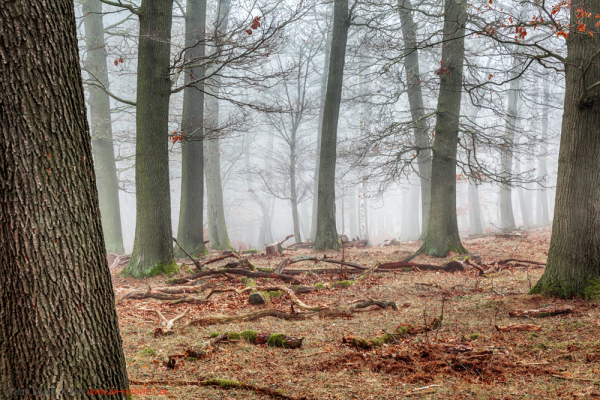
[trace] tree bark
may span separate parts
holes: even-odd
[[[128,390],[128,382],[102,228],[79,60],[74,4],[69,0],[40,1],[22,0],[17,2],[3,2],[0,10],[0,104],[0,248],[0,397],[17,395],[8,391],[21,389],[24,399],[37,399],[36,390],[54,391],[55,395],[47,394],[46,398],[89,398],[87,389]],[[100,395],[101,399],[113,399],[114,395]],[[80,392],[68,394],[73,388]]]
[[[478,187],[473,180],[474,179],[469,179],[469,202],[470,204],[469,211],[471,234],[479,234],[483,233],[482,216],[479,196]]]
[[[321,143],[323,120],[323,115],[326,96],[328,77],[331,48],[331,40],[332,36],[328,29],[325,47],[323,70],[321,79],[320,102],[317,133],[317,144],[316,161],[314,177],[312,210],[310,239],[314,242],[316,237],[318,216],[318,187],[319,177],[320,161]]]
[[[136,224],[134,244],[131,260],[122,273],[138,278],[173,272],[177,269],[173,259],[172,228],[171,223],[168,141],[169,101],[171,92],[170,69],[170,47],[173,0],[143,0],[140,9],[139,26],[136,129]]]
[[[431,205],[431,180],[432,162],[430,146],[430,141],[427,132],[427,125],[424,116],[424,107],[421,86],[421,80],[418,55],[416,34],[417,26],[413,19],[412,12],[412,6],[409,0],[398,0],[399,12],[401,20],[401,27],[407,53],[404,58],[404,65],[407,82],[407,91],[412,120],[414,124],[414,132],[415,144],[418,148],[416,157],[419,171],[421,196],[422,229],[421,238],[426,238],[429,223],[429,217]]]
[[[181,200],[177,238],[186,250],[195,257],[207,253],[204,243],[203,217],[204,203],[204,156],[203,149],[204,127],[204,85],[202,82],[192,86],[186,87],[184,91],[182,124],[183,138],[181,143],[182,147],[182,167]],[[206,23],[206,0],[187,0],[185,27],[186,31],[185,45],[187,49],[185,58],[187,62],[199,63],[205,56],[205,47],[204,43]],[[204,78],[204,67],[191,67],[184,71],[186,83]],[[177,247],[176,256],[181,257],[185,256],[181,250]]]
[[[403,195],[403,197],[401,231],[401,236],[402,241],[410,241],[419,239],[420,236],[419,231],[419,220],[418,216],[419,200],[419,186],[416,180],[414,178],[409,180],[409,189]]]
[[[101,216],[107,253],[124,254],[118,187],[118,183],[114,151],[111,118],[110,100],[108,94],[99,87],[92,85],[88,86],[90,111],[92,146]],[[83,4],[85,35],[87,55],[84,63],[93,80],[97,80],[108,89],[109,86],[107,64],[107,55],[104,40],[104,32],[102,10],[102,5],[99,0],[85,0]]]
[[[442,65],[436,73],[440,76],[440,90],[438,101],[432,164],[432,197],[429,226],[425,240],[420,251],[432,256],[445,257],[450,250],[460,253],[467,253],[460,240],[457,223],[456,200],[456,164],[462,83],[464,55],[464,39],[466,15],[466,0],[446,0],[444,8],[444,21],[442,55]]]
[[[221,83],[221,77],[218,74],[210,79],[209,86],[205,87],[207,96],[206,101],[207,123],[212,132],[210,139],[205,142],[205,149],[206,155],[205,166],[205,170],[207,194],[207,218],[210,243],[211,248],[217,250],[234,250],[230,243],[227,231],[223,200],[223,188],[220,167],[220,141],[218,136],[219,118],[219,100],[216,96],[219,94]],[[218,14],[217,29],[219,36],[224,35],[227,30],[229,13],[231,6],[231,0],[220,0]]]
[[[579,0],[572,3],[570,32],[567,42],[568,55],[565,64],[565,80],[566,86],[559,157],[555,207],[551,239],[546,268],[543,275],[531,292],[535,293],[550,294],[563,297],[580,296],[587,298],[598,298],[600,294],[600,206],[600,156],[600,142],[598,138],[598,128],[600,124],[600,101],[592,96],[598,93],[586,93],[585,88],[600,82],[600,66],[599,61],[600,35],[589,36],[589,32],[577,32],[578,23],[584,24],[590,27],[598,21],[593,16],[600,14],[600,2],[585,2]],[[586,12],[581,18],[577,18],[578,8],[584,8]],[[580,66],[591,65],[585,76]]]
[[[528,230],[530,227],[530,223],[529,212],[526,198],[523,187],[518,187],[517,192],[519,199],[521,213],[523,228]],[[521,173],[520,162],[521,161],[517,160],[516,167],[516,174],[518,175]]]
[[[325,103],[323,112],[318,191],[318,209],[317,232],[315,240],[315,248],[320,250],[339,249],[338,235],[336,229],[335,180],[337,138],[337,132],[342,91],[346,47],[349,27],[350,23],[349,16],[348,0],[336,0],[334,4],[334,23],[332,35],[331,58],[330,62]]]

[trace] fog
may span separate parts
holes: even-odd
[[[207,142],[217,143],[225,225],[231,246],[237,250],[258,249],[298,232],[302,242],[315,241],[317,175],[322,130],[328,77],[337,72],[329,68],[333,22],[333,3],[320,2],[298,3],[269,1],[235,2],[209,0],[207,6],[205,71],[219,71],[204,83],[205,99],[218,92],[218,114],[216,126],[208,127],[208,112],[204,113],[204,156],[207,163]],[[402,15],[396,4],[356,2],[346,44],[337,134],[335,180],[335,226],[343,240],[367,239],[374,247],[390,240],[413,241],[424,238],[422,182],[430,180],[420,169],[420,154],[433,148],[441,78],[446,72],[442,57],[442,2],[412,4],[416,43],[409,43],[402,29]],[[548,65],[532,63],[529,50],[482,35],[481,22],[471,22],[465,35],[460,108],[456,168],[456,219],[461,236],[548,225],[552,221],[565,80]],[[137,97],[139,28],[138,18],[126,9],[103,4],[104,47],[107,57],[108,85],[103,85],[110,98],[110,113],[124,251],[131,254],[136,236],[136,107],[120,100],[148,101]],[[184,90],[174,90],[169,99],[169,122],[163,140],[168,143],[171,229],[173,237],[178,235],[181,208],[182,182],[182,134]],[[185,0],[174,4],[170,48],[172,89],[183,86],[186,78],[182,55],[186,53]],[[86,18],[81,3],[75,2],[86,96],[97,77],[89,71],[89,34],[85,31]],[[410,73],[405,62],[408,54],[418,54],[422,117],[416,118],[411,103]],[[211,191],[205,179],[203,228],[205,241],[211,236],[207,208]],[[223,35],[216,34],[217,8],[230,3]],[[413,135],[419,123],[428,138],[429,146],[418,145]],[[554,42],[560,39],[532,31],[525,40]],[[504,7],[519,15],[519,3],[506,0]],[[228,50],[209,58],[219,51],[218,37]],[[365,229],[361,229],[361,207],[365,207]],[[221,85],[209,90],[216,75]],[[503,195],[510,199],[510,204],[501,204]],[[257,16],[261,26],[250,27]]]

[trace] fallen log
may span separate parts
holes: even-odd
[[[349,344],[358,348],[366,349],[368,350],[374,347],[379,347],[391,340],[394,337],[391,335],[383,332],[374,337],[365,339],[356,337],[351,335],[346,336],[342,338],[342,344]]]
[[[495,328],[500,332],[508,332],[529,331],[541,331],[543,327],[539,326],[530,324],[512,324],[514,325],[502,326],[495,325]]]
[[[510,262],[517,262],[530,264],[544,266],[547,264],[545,263],[534,261],[527,260],[513,259],[507,259],[505,260],[497,261],[498,265],[502,265],[506,264]]]
[[[323,262],[344,265],[357,269],[361,270],[365,270],[370,269],[356,263],[325,258],[319,258],[311,256],[301,256],[291,259],[288,258],[281,261],[279,265],[275,268],[274,273],[282,273],[285,268],[292,264],[299,262],[306,261]]]
[[[215,386],[224,389],[243,389],[254,392],[263,394],[275,398],[291,400],[303,400],[307,397],[298,397],[286,395],[281,391],[237,381],[221,379],[211,379],[200,381],[166,380],[154,380],[142,381],[129,379],[130,385],[139,386],[148,386],[152,385],[167,386],[201,386],[205,387],[210,386]]]
[[[265,309],[248,313],[231,316],[221,316],[200,318],[194,319],[187,323],[184,327],[191,326],[205,326],[242,321],[253,321],[267,317],[272,317],[292,321],[301,321],[314,318],[350,318],[353,314],[346,310],[323,310],[317,313],[288,313],[273,309]]]
[[[564,314],[568,314],[574,312],[574,307],[568,305],[566,306],[550,306],[538,309],[531,309],[527,310],[523,309],[517,309],[509,311],[509,315],[512,317],[531,317],[540,318],[559,315]]]
[[[190,275],[184,278],[179,278],[167,280],[166,283],[171,284],[185,284],[200,278],[227,273],[230,274],[240,275],[253,278],[268,278],[277,279],[297,285],[301,284],[297,279],[291,276],[266,272],[254,272],[239,268],[223,268],[225,269],[205,271]]]
[[[450,261],[444,266],[425,264],[419,264],[411,262],[399,261],[395,262],[386,263],[379,265],[378,270],[395,269],[402,269],[406,271],[414,271],[416,267],[420,270],[442,271],[447,272],[463,271],[465,269],[463,263],[459,261]]]
[[[391,301],[382,301],[369,299],[367,300],[359,300],[354,302],[349,308],[350,311],[353,311],[359,309],[368,307],[374,305],[378,306],[384,309],[390,306],[394,310],[399,310],[395,302],[390,300]]]
[[[256,331],[247,330],[240,332],[227,332],[226,335],[227,335],[226,339],[230,341],[245,340],[256,345],[266,344],[271,347],[280,347],[290,349],[296,349],[301,347],[304,338],[297,338],[288,336],[282,333],[259,333]],[[218,337],[222,332],[213,332],[209,337]]]

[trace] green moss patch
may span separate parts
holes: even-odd
[[[341,281],[332,282],[331,287],[348,287],[352,286],[355,282],[355,281],[348,280],[345,280]]]

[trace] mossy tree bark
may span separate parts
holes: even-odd
[[[331,34],[328,29],[325,49],[323,69],[321,79],[320,102],[317,132],[317,145],[315,171],[314,175],[313,190],[312,212],[311,221],[311,229],[310,238],[313,242],[316,238],[318,215],[318,186],[319,178],[320,160],[321,140],[323,116],[325,101],[329,68],[331,47]]]
[[[8,396],[6,390],[25,389],[24,399],[38,398],[33,389],[54,390],[62,398],[85,398],[88,389],[127,390],[128,382],[102,228],[79,60],[74,3],[70,0],[37,1],[22,0],[17,2],[3,2],[0,10],[0,115],[0,259],[0,397]],[[80,389],[80,394],[66,394],[61,390]],[[111,399],[116,397],[105,395],[97,398]],[[44,398],[58,398],[47,394]]]
[[[99,87],[90,85],[88,89],[90,110],[92,145],[100,208],[104,236],[107,252],[118,254],[124,254],[118,187],[118,183],[114,151],[111,118],[110,100],[108,94]],[[98,0],[84,0],[83,7],[86,46],[87,52],[84,64],[92,79],[96,79],[107,88],[109,87],[107,65],[107,55],[104,40],[104,32],[102,12],[102,3]]]
[[[136,226],[132,258],[122,273],[138,278],[173,272],[177,269],[173,259],[172,229],[171,224],[168,141],[169,101],[171,91],[170,68],[170,47],[173,0],[143,0],[139,12],[139,28],[136,129]]]
[[[194,256],[206,253],[204,242],[203,215],[204,205],[204,153],[203,148],[204,126],[204,83],[200,82],[191,86],[187,86],[184,90],[182,125],[183,136],[182,143],[182,167],[181,200],[177,239],[187,251]],[[205,48],[206,8],[207,4],[206,0],[187,0],[185,27],[186,31],[185,45],[187,49],[185,59],[187,63],[199,64],[205,56]],[[204,67],[193,66],[185,69],[185,84],[204,78]],[[186,256],[178,247],[174,254],[179,257]]]
[[[413,19],[412,12],[412,6],[409,0],[398,0],[399,12],[401,20],[401,27],[405,44],[406,53],[404,57],[404,65],[407,82],[407,91],[411,115],[414,125],[414,132],[415,144],[418,148],[416,157],[419,173],[420,180],[422,224],[421,238],[425,238],[427,234],[431,204],[431,181],[432,161],[429,138],[427,134],[427,125],[424,116],[424,107],[421,86],[421,80],[417,47],[417,40],[416,36],[417,26]]]
[[[568,55],[565,64],[565,80],[566,86],[559,156],[555,207],[551,239],[546,268],[543,275],[531,292],[568,297],[577,295],[589,298],[598,298],[600,294],[600,206],[600,156],[600,142],[598,138],[598,127],[600,127],[600,101],[597,96],[598,86],[590,91],[585,89],[595,84],[600,86],[600,35],[589,36],[589,32],[577,32],[578,21],[590,27],[597,22],[593,16],[600,14],[600,2],[584,2],[580,0],[572,2],[571,11],[571,27],[567,42]],[[583,8],[586,13],[578,20],[576,16],[578,8]],[[589,69],[585,73],[583,66],[589,65]],[[586,18],[587,12],[591,12],[591,18]]]
[[[442,54],[442,64],[437,73],[440,77],[440,89],[438,101],[432,164],[432,198],[428,231],[420,251],[432,256],[443,257],[451,250],[461,253],[466,253],[460,239],[457,222],[456,199],[456,164],[461,98],[464,55],[464,39],[466,15],[466,0],[446,0],[444,7],[444,20]]]
[[[221,76],[212,72],[208,72],[211,79],[207,81],[206,91],[206,116],[207,126],[210,130],[210,137],[205,142],[205,171],[207,194],[207,221],[211,249],[220,250],[234,250],[230,243],[227,231],[223,200],[223,188],[221,176],[220,159],[219,120],[219,101],[217,97],[221,86]],[[220,0],[216,26],[219,36],[224,35],[227,30],[231,0]]]
[[[315,248],[320,250],[339,249],[339,243],[336,225],[335,188],[336,152],[337,146],[337,132],[342,91],[346,48],[348,33],[350,22],[348,0],[336,0],[334,4],[334,19],[332,35],[332,41],[326,95],[323,112],[318,185],[318,207],[317,232],[315,240]]]

